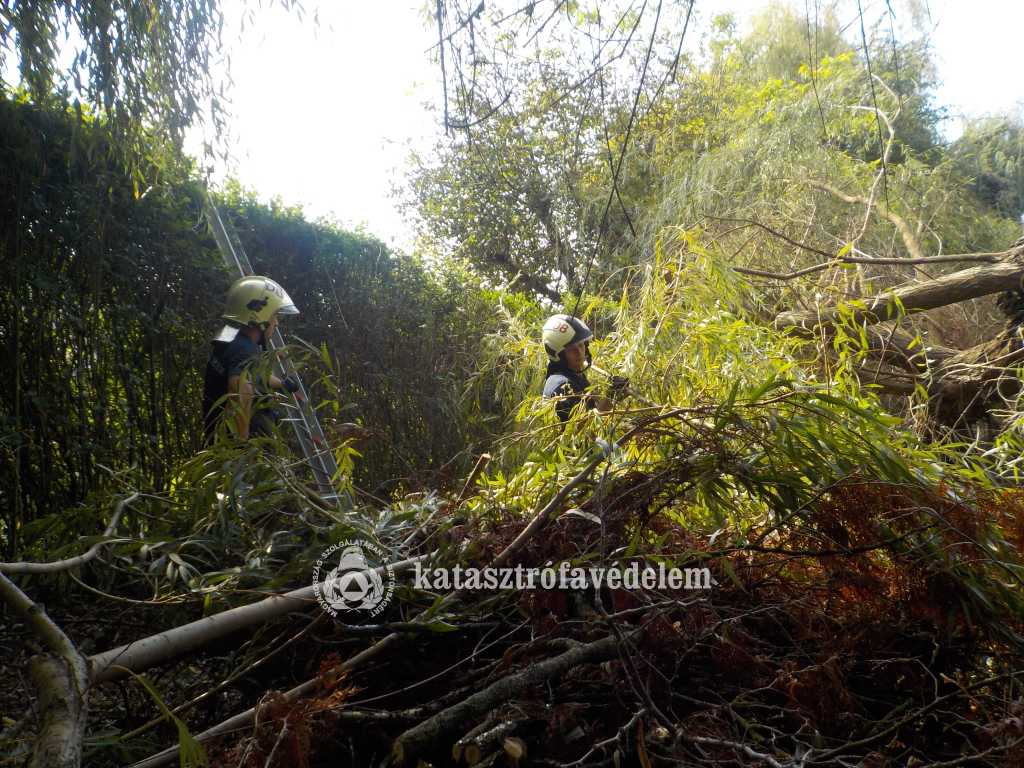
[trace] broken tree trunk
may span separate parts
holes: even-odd
[[[45,613],[43,606],[34,602],[0,572],[0,597],[45,641],[52,654],[30,657],[28,668],[35,684],[40,706],[40,724],[28,768],[78,768],[81,763],[87,716],[87,704],[85,693],[88,686],[88,674],[85,660],[71,641]]]
[[[996,263],[986,263],[926,281],[901,285],[851,306],[829,307],[812,312],[781,312],[771,320],[777,329],[809,339],[823,340],[832,337],[843,324],[852,330],[847,336],[856,344],[859,335],[861,347],[879,366],[861,371],[874,376],[869,381],[894,394],[912,394],[921,386],[929,396],[929,413],[938,423],[948,427],[961,426],[982,419],[1016,397],[1021,385],[1015,370],[1024,359],[1021,325],[1024,316],[1024,241],[1022,237]],[[901,317],[997,293],[1004,294],[999,304],[1009,321],[997,338],[963,351],[928,344],[893,324],[875,328],[880,323],[898,322]]]
[[[996,263],[986,264],[945,275],[932,281],[903,285],[864,300],[863,306],[842,309],[833,307],[822,309],[818,312],[782,312],[773,319],[777,329],[809,337],[834,330],[837,324],[845,321],[859,326],[865,323],[872,325],[905,315],[914,314],[960,302],[993,294],[1022,288],[1024,284],[1024,243],[1019,241],[1007,253],[1006,258]]]

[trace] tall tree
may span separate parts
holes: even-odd
[[[163,172],[174,171],[186,129],[202,124],[207,134],[208,147],[217,146],[225,128],[226,84],[216,72],[224,52],[224,16],[219,0],[48,0],[44,3],[3,0],[0,4],[0,64],[10,80],[16,65],[25,94],[37,105],[53,101],[98,113],[112,140],[110,146],[127,166],[139,172],[142,166],[156,164]],[[296,0],[279,0],[286,8],[299,8]]]

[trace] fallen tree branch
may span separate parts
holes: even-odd
[[[115,602],[124,603],[132,605],[161,606],[174,606],[187,604],[189,602],[200,602],[202,598],[195,600],[190,600],[186,598],[178,598],[163,600],[137,600],[110,594],[97,589],[86,584],[76,577],[73,572],[68,571],[66,575],[73,582],[82,589],[98,597]]]
[[[480,455],[471,473],[465,482],[462,490],[457,499],[457,504],[463,503],[473,494],[476,481],[491,459],[491,454],[484,453]]]
[[[804,244],[794,240],[772,228],[758,221],[750,219],[708,216],[708,218],[719,221],[727,221],[755,227],[759,228],[799,249],[820,255],[830,260],[836,260],[837,256],[815,247]]]
[[[864,300],[862,306],[848,306],[842,309],[834,307],[824,308],[819,312],[783,312],[776,315],[772,323],[776,329],[812,338],[819,329],[832,330],[844,320],[852,325],[874,324],[895,319],[904,314],[915,314],[939,307],[1010,290],[1019,289],[1024,285],[1024,262],[1019,257],[1019,251],[1014,248],[1010,257],[997,263],[970,268],[946,275],[930,282],[905,284]]]
[[[614,635],[592,643],[575,648],[557,657],[534,664],[522,671],[501,680],[403,733],[395,740],[390,757],[381,766],[404,765],[416,757],[437,740],[457,729],[459,725],[512,699],[531,687],[562,674],[585,662],[611,658],[618,654],[619,642]]]
[[[272,597],[254,604],[229,610],[93,656],[89,658],[92,683],[108,681],[124,676],[128,670],[137,671],[214,639],[246,627],[264,623],[274,618],[309,606],[316,599],[313,585],[278,596]],[[424,555],[397,563],[393,567],[397,574],[412,568],[415,563],[427,561],[430,556]],[[383,575],[384,567],[371,570]]]
[[[6,563],[0,563],[0,573],[13,574],[50,574],[68,570],[85,564],[95,558],[101,548],[112,542],[105,540],[96,543],[84,554],[76,557],[49,563],[24,562]],[[140,497],[138,492],[132,494],[118,503],[110,522],[102,535],[104,539],[109,539],[121,518],[124,508]]]
[[[46,656],[32,656],[29,660],[29,670],[36,687],[40,708],[40,724],[28,768],[78,768],[81,762],[87,715],[87,702],[85,694],[88,684],[88,674],[85,660],[67,635],[46,615],[43,606],[34,602],[4,575],[0,572],[0,596],[43,640],[53,653]]]
[[[494,727],[496,720],[495,714],[492,710],[486,717],[486,718],[473,728],[454,744],[452,748],[452,759],[458,763],[462,757],[463,750],[479,736],[483,733]]]
[[[909,265],[936,263],[974,262],[997,263],[1006,258],[1009,252],[993,253],[955,254],[941,256],[902,258],[894,258],[863,256],[847,256],[830,253],[792,239],[780,232],[756,220],[721,217],[708,217],[716,220],[735,222],[746,226],[759,228],[799,249],[825,257],[828,262],[787,273],[779,273],[734,266],[730,267],[738,273],[779,280],[788,280],[828,269],[840,264]]]
[[[926,340],[895,326],[878,328],[870,327],[864,329],[868,342],[866,350],[872,353],[872,357],[881,362],[898,367],[909,373],[918,375],[940,366],[947,360],[959,354],[959,350],[939,345],[929,345]]]
[[[731,266],[732,270],[738,273],[780,280],[789,280],[806,275],[826,270],[841,264],[907,265],[913,265],[931,263],[975,262],[998,263],[1000,257],[1006,254],[979,253],[904,259],[899,258],[865,257],[833,257],[831,261],[788,273],[777,273],[735,266]]]
[[[925,258],[921,244],[920,232],[915,233],[909,224],[902,217],[895,213],[884,203],[879,200],[858,195],[849,195],[826,183],[808,178],[803,181],[810,186],[826,192],[839,199],[849,203],[863,204],[874,208],[877,213],[895,226],[899,232],[907,249],[914,259]]]
[[[533,519],[518,537],[496,557],[489,567],[494,568],[500,567],[523,548],[528,540],[548,522],[553,512],[557,509],[572,490],[587,479],[606,457],[602,455],[593,460],[577,475],[568,482],[559,492]],[[624,444],[651,423],[686,412],[692,409],[674,409],[655,417],[648,419],[629,430],[617,441],[619,445]]]
[[[169,715],[177,715],[203,702],[226,688],[239,679],[247,675],[268,661],[306,636],[313,628],[326,619],[328,613],[321,613],[317,618],[301,631],[267,654],[232,674],[220,683],[196,697],[170,710]],[[169,719],[168,715],[163,715],[119,737],[122,744],[148,731]],[[83,757],[87,758],[99,752],[103,748],[97,747],[86,753]]]
[[[599,591],[595,589],[594,604],[605,623],[609,626],[617,640],[620,651],[620,655],[627,673],[627,677],[634,691],[644,704],[644,708],[654,716],[667,729],[676,730],[672,720],[667,717],[655,703],[643,682],[629,652],[628,646],[619,628],[609,615],[604,607]]]
[[[646,709],[642,708],[632,715],[629,721],[619,728],[614,736],[594,744],[588,752],[572,763],[563,764],[558,768],[580,768],[593,754],[599,750],[606,753],[608,746],[617,745],[620,756],[623,751],[623,740],[627,737],[628,733],[634,730],[647,713]]]

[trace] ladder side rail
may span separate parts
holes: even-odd
[[[276,328],[269,345],[276,353],[273,362],[275,375],[281,378],[290,375],[295,379],[300,389],[285,400],[285,405],[295,429],[303,446],[306,457],[312,467],[322,495],[334,495],[333,480],[338,468],[302,382],[292,362],[281,354],[285,344],[279,330]],[[291,402],[294,397],[295,403]]]
[[[252,268],[243,250],[241,259],[228,236],[217,209],[209,200],[206,208],[207,219],[210,224],[216,241],[228,268],[236,270],[242,278],[253,275]]]
[[[293,427],[297,432],[301,429],[306,434],[299,437],[311,442],[310,450],[306,451],[307,458],[320,487],[321,496],[327,499],[335,498],[349,508],[354,507],[354,501],[347,490],[339,497],[333,483],[338,471],[337,462],[305,387],[296,370],[294,363],[288,355],[279,354],[284,349],[285,343],[279,328],[276,328],[270,342],[271,348],[278,353],[274,359],[274,373],[280,378],[291,375],[296,381],[300,389],[290,397],[295,398],[296,406],[286,399],[286,404]]]
[[[336,462],[316,415],[309,403],[304,386],[293,364],[288,363],[290,369],[286,374],[280,351],[285,345],[279,330],[275,330],[270,346],[277,354],[273,362],[275,375],[282,379],[285,375],[292,375],[298,383],[302,397],[294,403],[285,400],[285,406],[292,426],[323,497],[327,498],[336,497],[333,480],[338,470]],[[236,271],[243,277],[253,275],[252,267],[244,250],[235,248],[212,201],[207,200],[207,218],[227,267]]]

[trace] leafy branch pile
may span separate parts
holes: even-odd
[[[308,722],[334,726],[348,762],[394,764],[509,761],[543,765],[654,764],[659,758],[691,766],[741,762],[769,765],[952,765],[1019,761],[1024,743],[1020,707],[1020,495],[996,488],[978,465],[931,453],[899,430],[883,412],[822,385],[771,380],[758,386],[742,375],[722,403],[697,395],[684,407],[626,409],[570,426],[568,437],[546,449],[540,402],[530,401],[521,414],[533,427],[507,450],[514,456],[529,443],[534,452],[515,474],[492,473],[473,500],[449,499],[416,528],[410,555],[438,550],[441,564],[484,567],[520,546],[507,565],[584,567],[616,561],[709,568],[715,580],[711,591],[578,589],[461,595],[455,609],[446,597],[406,592],[402,612],[428,624],[435,634],[400,632],[402,647],[345,679],[362,688]],[[688,376],[684,387],[706,392],[729,360],[730,345],[679,344],[689,326],[672,320],[702,308],[701,289],[717,281],[679,262],[680,280],[666,284],[657,269],[643,286],[653,305],[622,303],[623,318],[642,311],[657,338],[624,337],[605,346],[601,354],[623,360],[640,345],[648,362],[666,362],[650,352],[662,342]],[[253,741],[242,740],[256,766],[270,755]],[[764,358],[766,367],[785,366],[783,339],[779,358]],[[728,319],[740,327],[747,322],[739,312]],[[311,765],[327,757],[313,751]]]
[[[974,755],[995,762],[1020,760],[1024,737],[1020,721],[1019,649],[980,629],[986,615],[1001,628],[1020,627],[1016,618],[995,619],[972,591],[978,574],[964,578],[912,545],[912,530],[946,528],[945,540],[978,553],[971,536],[983,512],[949,501],[908,517],[922,501],[904,487],[862,484],[834,488],[822,505],[820,524],[777,526],[752,533],[761,544],[715,549],[663,523],[647,527],[627,514],[609,523],[609,545],[630,542],[634,528],[661,535],[657,558],[683,551],[690,562],[710,561],[718,585],[708,593],[663,592],[605,593],[599,605],[592,592],[542,592],[510,601],[492,598],[445,617],[449,632],[407,638],[405,651],[358,676],[362,691],[324,692],[318,699],[275,711],[280,702],[268,696],[266,724],[255,740],[244,739],[216,764],[231,765],[246,751],[253,766],[265,764],[274,746],[287,745],[296,765],[336,759],[340,743],[346,764],[376,764],[386,749],[391,764],[505,761],[506,755],[540,765],[645,765],[662,757],[689,765],[719,765],[745,759],[769,765],[945,764]],[[528,566],[595,556],[599,544],[592,523],[570,518],[545,531],[546,544],[522,559]],[[335,741],[303,753],[299,733],[335,727]],[[285,732],[291,718],[307,718],[292,738]],[[608,489],[609,504],[622,498],[614,486]],[[950,517],[970,531],[966,535],[950,526]],[[496,544],[502,528],[487,537]]]
[[[691,766],[747,761],[769,765],[938,765],[1019,760],[1024,739],[1019,716],[1022,604],[1020,593],[1021,496],[1002,487],[991,466],[922,444],[840,374],[823,383],[791,338],[765,329],[744,307],[754,297],[717,256],[667,232],[664,249],[614,304],[591,307],[623,331],[594,346],[600,362],[618,370],[636,362],[631,398],[609,413],[577,417],[559,436],[549,403],[528,395],[486,469],[470,483],[414,494],[383,508],[366,505],[355,514],[321,505],[281,447],[219,443],[183,467],[172,494],[127,503],[119,540],[104,539],[103,566],[75,578],[90,589],[161,609],[168,631],[126,648],[147,633],[125,629],[91,648],[91,722],[84,748],[95,765],[142,757],[167,744],[164,707],[182,720],[184,754],[198,757],[197,738],[213,765],[321,765],[341,760],[354,765],[505,761],[526,765],[652,764],[662,758]],[[417,586],[409,563],[417,557],[422,567],[588,568],[612,564],[709,570],[710,589],[649,589],[455,590],[436,581]],[[312,601],[309,574],[319,552],[352,536],[377,541],[402,565],[394,600],[381,616],[328,618]],[[521,382],[508,382],[509,397],[538,364],[536,348],[515,335],[522,318],[489,341],[483,357],[521,371]],[[7,738],[12,758],[23,753],[36,728],[28,711]],[[148,676],[151,688],[125,688],[123,667]],[[177,655],[143,650],[158,641],[176,645]],[[230,619],[236,635],[203,628]],[[177,748],[142,765],[177,760]],[[296,586],[291,598],[265,596]]]

